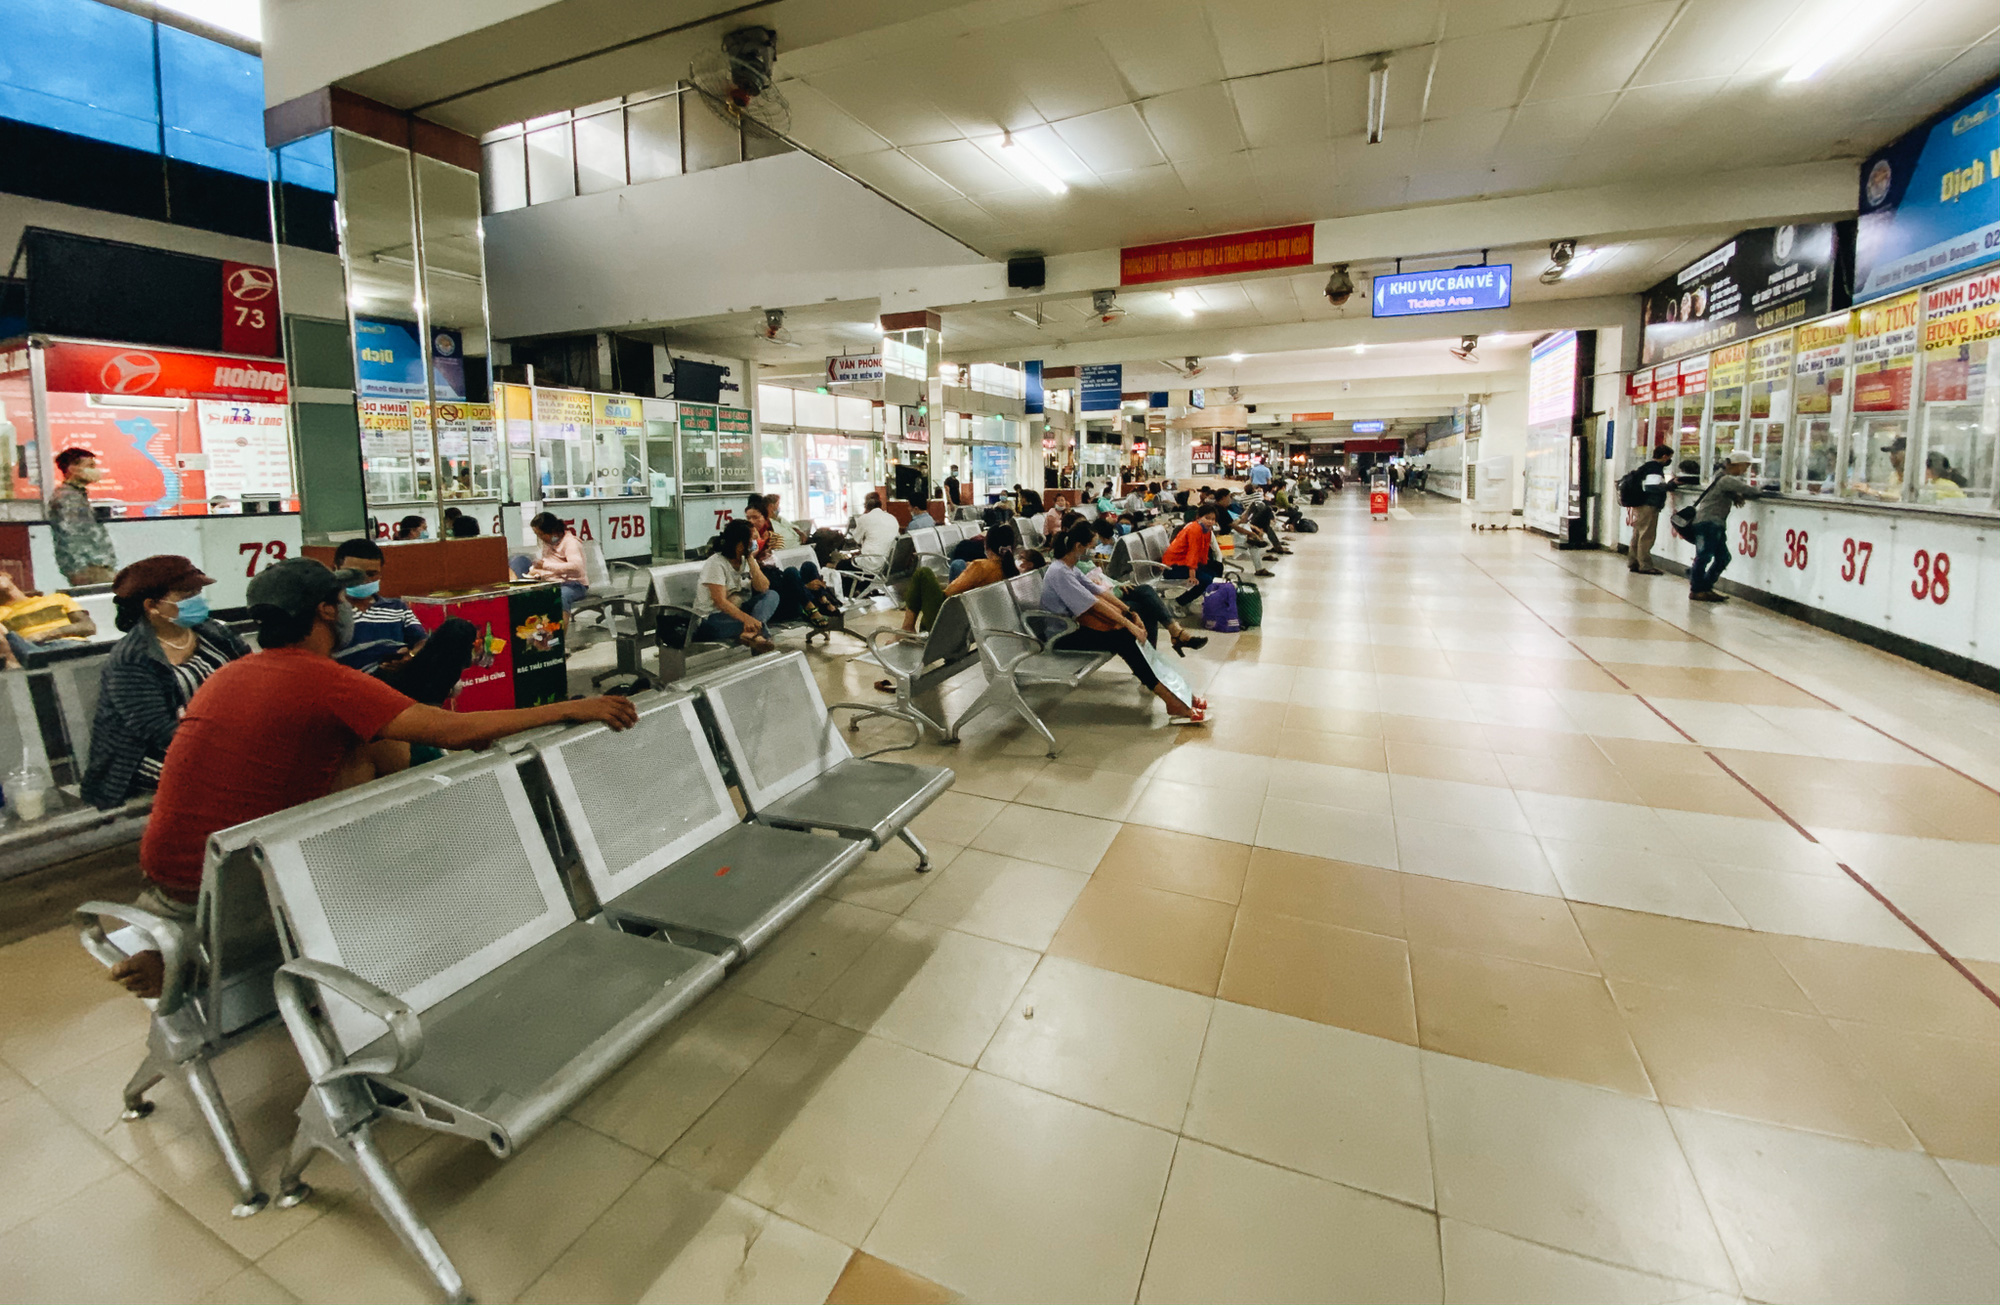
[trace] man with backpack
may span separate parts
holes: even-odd
[[[1626,474],[1619,482],[1619,502],[1626,507],[1633,534],[1628,557],[1628,569],[1636,574],[1649,575],[1663,574],[1652,562],[1651,553],[1656,538],[1660,514],[1665,508],[1668,490],[1667,468],[1672,462],[1674,450],[1663,443],[1653,450],[1652,457]]]
[[[1727,597],[1715,592],[1714,585],[1733,558],[1727,544],[1726,523],[1732,507],[1756,495],[1755,486],[1743,476],[1754,460],[1749,453],[1738,449],[1725,456],[1723,469],[1715,475],[1690,507],[1675,512],[1674,528],[1696,545],[1695,557],[1689,569],[1690,599],[1701,602],[1725,602]]]

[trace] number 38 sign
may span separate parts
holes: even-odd
[[[1973,532],[1927,518],[1898,522],[1890,574],[1884,577],[1890,583],[1888,625],[1893,632],[1963,655],[1973,652],[1981,547]],[[1993,657],[2000,649],[1987,649],[1987,658]]]

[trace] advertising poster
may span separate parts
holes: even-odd
[[[508,706],[523,707],[543,705],[563,701],[568,695],[562,606],[559,587],[551,585],[512,590],[504,600],[508,615],[508,637],[513,673],[513,700]]]
[[[236,500],[249,496],[290,501],[294,495],[284,406],[201,400],[195,406],[200,442],[205,459],[205,495],[212,501],[220,496]]]
[[[27,369],[27,352],[20,350],[0,356],[0,448],[4,448],[10,460],[10,497],[34,499],[39,495],[35,481],[25,474],[37,465],[39,456],[35,447],[36,426],[32,407],[31,374]]]
[[[1794,373],[1795,384],[1794,411],[1801,416],[1830,414],[1843,392],[1845,373],[1850,361],[1849,317],[1843,316],[1802,326],[1797,333]]]
[[[1791,381],[1794,332],[1786,331],[1752,341],[1749,346],[1748,379],[1751,386],[1751,418],[1763,419],[1772,416],[1773,395],[1782,395],[1789,390]],[[1780,400],[1779,407],[1781,416],[1783,405]]]
[[[1919,295],[1913,292],[1861,308],[1856,312],[1853,350],[1854,392],[1852,406],[1854,412],[1899,412],[1910,407],[1911,387],[1918,336]]]
[[[403,401],[361,400],[358,405],[364,461],[409,459],[412,422],[409,403]]]
[[[1926,291],[1922,348],[1925,360],[1923,396],[1926,402],[1979,403],[1986,399],[1992,340],[2000,337],[2000,268]]]
[[[51,440],[55,448],[81,447],[92,451],[104,476],[88,490],[92,501],[116,508],[122,515],[157,516],[176,514],[184,500],[201,502],[207,497],[201,472],[183,469],[183,456],[201,453],[193,412],[169,408],[122,408],[94,402],[82,394],[51,392],[46,397]]]
[[[458,617],[471,622],[477,632],[470,664],[460,678],[458,689],[448,705],[458,711],[506,710],[516,707],[515,672],[510,605],[513,595],[488,593],[460,598],[412,598],[407,601],[426,630],[436,631],[447,618]]]
[[[1642,300],[1642,364],[1669,361],[1712,349],[1793,323],[1824,315],[1848,304],[1843,247],[1838,223],[1789,225],[1745,231],[1645,293]]]
[[[752,416],[749,410],[725,406],[716,409],[717,483],[748,488],[756,483],[756,471],[752,451]]]
[[[143,395],[166,398],[248,399],[259,402],[285,403],[289,393],[285,364],[211,354],[188,353],[63,341],[49,344],[43,351],[44,380],[47,390],[99,395]]]
[[[1544,339],[1531,350],[1528,384],[1528,414],[1526,456],[1526,490],[1523,507],[1524,521],[1529,527],[1553,534],[1562,532],[1569,496],[1570,444],[1575,414],[1578,343],[1575,331],[1564,331]]]
[[[1745,383],[1748,359],[1748,342],[1717,349],[1711,356],[1709,362],[1709,387],[1718,391],[1740,387]]]
[[[356,317],[357,391],[363,397],[390,398],[428,398],[422,367],[422,351],[419,347],[416,322]]]
[[[1991,85],[1883,148],[1865,162],[1861,169],[1854,280],[1856,302],[1876,299],[1919,284],[2000,260],[2000,85]]]
[[[433,386],[436,399],[463,401],[467,396],[465,378],[466,365],[463,355],[462,333],[457,329],[433,328],[431,337],[432,347]]]

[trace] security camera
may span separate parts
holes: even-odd
[[[1355,288],[1346,262],[1334,266],[1324,289],[1324,295],[1333,306],[1342,307],[1351,297]]]
[[[1576,242],[1572,239],[1563,239],[1550,242],[1550,266],[1541,273],[1539,279],[1545,284],[1553,285],[1562,280],[1569,270],[1576,255]]]
[[[766,338],[774,339],[783,328],[785,320],[785,310],[781,308],[769,308],[764,310],[765,327],[763,332]]]

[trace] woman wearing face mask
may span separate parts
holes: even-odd
[[[157,786],[161,765],[180,718],[197,688],[221,666],[251,651],[225,624],[211,619],[203,589],[213,581],[184,557],[165,555],[140,560],[118,572],[113,582],[117,627],[126,633],[105,661],[89,756],[81,787],[82,797],[101,809],[112,809]]]

